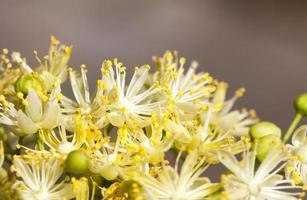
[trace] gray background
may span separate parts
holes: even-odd
[[[98,70],[103,59],[117,57],[123,61],[131,69],[136,65],[151,63],[151,55],[160,55],[167,49],[177,50],[189,60],[194,59],[199,61],[201,69],[209,72],[218,79],[228,81],[232,92],[237,88],[243,86],[247,89],[247,94],[237,103],[238,107],[244,107],[256,109],[261,119],[275,122],[285,129],[288,125],[294,113],[291,102],[298,93],[307,91],[307,1],[220,1],[216,0],[192,1],[116,1],[64,0],[58,1],[38,0],[0,1],[0,47],[21,51],[24,56],[31,57],[35,48],[42,54],[46,52],[49,44],[49,35],[54,34],[64,43],[74,45],[73,54],[71,65],[77,67],[83,63],[89,66],[90,82],[93,86],[100,74]],[[34,64],[34,59],[30,58],[29,63]]]

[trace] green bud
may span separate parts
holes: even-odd
[[[271,122],[265,121],[254,124],[250,129],[250,134],[253,139],[259,139],[265,136],[269,135],[273,135],[279,137],[281,136],[281,129],[273,123]]]
[[[33,88],[34,90],[38,92],[40,91],[44,91],[45,87],[43,80],[42,80],[38,74],[34,73],[31,74],[27,73],[18,78],[18,79],[15,83],[15,89],[16,93],[19,92],[20,92],[26,95],[28,92],[29,88]]]
[[[262,162],[268,153],[272,148],[276,148],[281,144],[281,140],[278,136],[274,135],[266,135],[268,136],[261,137],[258,142],[257,151],[257,156],[258,160]]]
[[[295,108],[297,112],[303,115],[307,115],[307,93],[302,93],[304,94],[299,95],[296,99],[294,103]]]
[[[66,159],[65,164],[66,171],[76,174],[86,173],[89,165],[89,159],[88,155],[84,152],[79,150],[76,150],[69,153]]]

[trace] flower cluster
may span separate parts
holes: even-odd
[[[7,49],[3,49],[0,59],[0,193],[1,199],[47,200],[65,199],[88,200],[100,199],[107,200],[197,200],[206,199],[263,200],[298,199],[303,198],[305,185],[307,185],[307,129],[304,125],[293,134],[292,145],[285,143],[291,135],[301,118],[307,114],[307,97],[303,95],[296,100],[297,114],[289,129],[284,135],[284,141],[281,140],[281,130],[271,122],[259,122],[254,110],[241,109],[237,110],[233,108],[236,100],[244,94],[244,88],[239,88],[231,98],[226,97],[228,84],[214,79],[209,73],[197,72],[198,63],[194,61],[187,66],[185,58],[179,56],[177,52],[167,51],[160,57],[153,57],[155,72],[151,72],[151,67],[147,64],[136,67],[130,81],[126,77],[126,66],[116,58],[103,61],[100,70],[101,74],[94,89],[90,89],[87,74],[88,68],[82,64],[79,71],[68,66],[73,47],[61,44],[59,40],[52,36],[48,54],[42,57],[34,50],[34,55],[38,63],[36,68],[31,67],[18,51],[10,53]],[[221,182],[211,182],[207,169],[223,164],[230,172],[221,175]],[[72,96],[62,93],[63,84],[71,84]]]

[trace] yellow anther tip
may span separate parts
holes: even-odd
[[[60,42],[55,36],[51,35],[50,40],[51,38],[51,42],[53,45],[57,45],[61,43]]]
[[[181,57],[179,60],[179,63],[183,65],[186,61],[186,58],[185,57]]]
[[[239,88],[236,92],[236,96],[240,97],[244,95],[245,91],[246,91],[245,88]]]
[[[7,48],[3,48],[5,49],[2,49],[2,53],[4,54],[8,54],[8,52],[9,52]]]
[[[144,68],[148,70],[150,70],[150,65],[146,64],[145,66],[144,64]]]
[[[72,49],[72,47],[65,47],[65,53],[69,55],[71,55]]]

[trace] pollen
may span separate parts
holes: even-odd
[[[179,63],[182,65],[184,65],[186,61],[186,58],[185,57],[181,57],[179,60]]]
[[[8,51],[9,52],[7,48],[3,48],[5,49],[2,49],[2,53],[6,55],[7,53],[8,55]]]
[[[22,103],[26,108],[29,104],[28,100],[24,99],[23,98]]]
[[[245,91],[245,88],[239,88],[236,92],[236,96],[240,97],[244,95]]]

